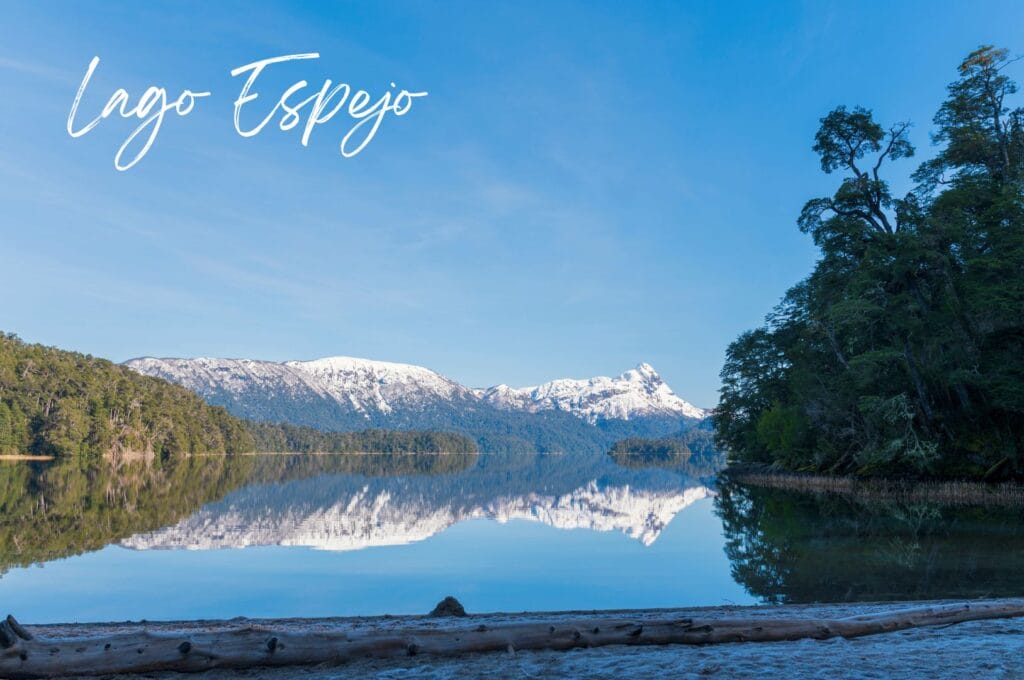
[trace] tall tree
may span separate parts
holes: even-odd
[[[798,219],[799,228],[812,236],[822,255],[811,275],[792,289],[759,330],[747,333],[730,346],[722,373],[722,398],[717,417],[720,441],[737,457],[790,467],[867,473],[896,472],[966,476],[1024,475],[1024,216],[1022,112],[1008,106],[1017,86],[1003,73],[1010,60],[1007,52],[986,45],[967,56],[935,120],[938,154],[917,169],[915,190],[901,198],[894,197],[883,175],[888,162],[913,156],[906,122],[883,128],[867,109],[839,107],[823,118],[813,146],[826,173],[844,173],[833,196],[808,200]]]

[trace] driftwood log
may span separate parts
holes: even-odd
[[[289,632],[251,626],[229,630],[194,633],[140,631],[93,638],[48,639],[35,636],[11,617],[0,623],[0,677],[13,679],[160,671],[197,672],[217,668],[333,664],[368,658],[426,655],[448,656],[478,652],[528,650],[561,650],[608,645],[649,645],[787,641],[808,638],[856,637],[925,626],[1024,616],[1024,598],[931,606],[835,619],[764,618],[726,619],[624,619],[556,620],[480,626],[453,620],[451,628],[410,627],[383,629]]]

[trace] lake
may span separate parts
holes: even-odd
[[[0,605],[25,622],[356,615],[426,613],[445,595],[456,595],[471,612],[666,607],[772,602],[859,601],[1024,595],[1024,517],[1019,509],[951,508],[931,503],[871,502],[717,483],[713,468],[691,459],[562,455],[389,455],[197,457],[159,462],[91,465],[75,460],[0,463]]]

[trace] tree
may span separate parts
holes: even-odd
[[[936,119],[935,141],[943,147],[913,175],[917,188],[900,199],[893,197],[882,171],[889,161],[913,156],[906,122],[883,128],[867,109],[839,107],[823,117],[813,145],[825,173],[844,173],[833,196],[808,200],[798,219],[799,228],[812,236],[822,255],[809,277],[789,291],[761,329],[746,333],[730,346],[722,373],[722,400],[716,415],[720,443],[730,449],[734,458],[789,467],[837,471],[995,477],[1024,475],[1024,217],[1022,113],[1007,102],[1017,87],[1002,71],[1010,62],[1007,51],[984,46],[967,56]]]

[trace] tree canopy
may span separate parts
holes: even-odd
[[[377,429],[369,429],[356,432],[325,432],[309,427],[286,424],[247,422],[247,428],[255,438],[255,451],[269,453],[285,452],[300,453],[455,453],[465,454],[477,452],[477,446],[474,440],[462,434],[427,431],[396,431]]]
[[[163,459],[190,454],[230,454],[256,452],[379,453],[437,452],[454,453],[476,453],[476,443],[464,435],[425,431],[394,431],[376,430],[328,433],[302,426],[245,421],[229,414],[224,408],[212,406],[188,389],[157,378],[140,375],[123,366],[87,355],[23,342],[13,335],[0,333],[0,453],[92,457],[142,457]]]
[[[811,236],[822,254],[812,273],[789,291],[760,328],[746,332],[729,346],[722,372],[722,398],[715,416],[719,441],[737,459],[789,468],[841,472],[995,478],[1024,477],[1024,131],[1021,126],[1024,109],[1010,107],[1017,88],[1005,71],[1012,62],[1007,51],[984,45],[965,58],[934,121],[937,153],[909,177],[913,190],[898,198],[885,176],[894,161],[914,156],[906,121],[883,127],[868,109],[837,107],[823,118],[813,146],[824,172],[841,176],[834,195],[809,200],[798,217],[799,229]]]
[[[143,376],[109,361],[78,353],[23,342],[13,335],[0,333],[0,454],[83,455],[142,454],[160,457],[207,452],[234,453],[254,450],[254,442],[243,421],[231,416],[222,408],[207,405],[201,398],[184,388],[159,379]]]

